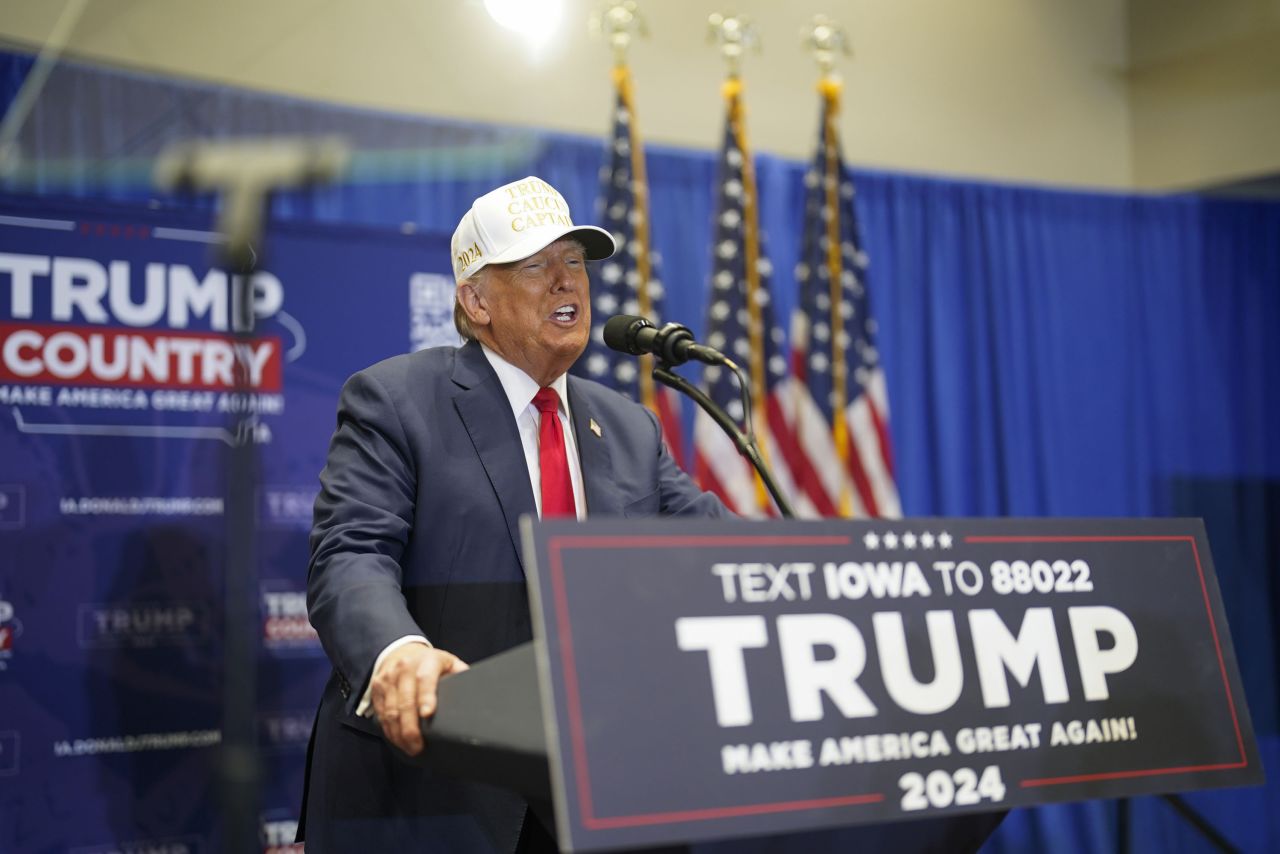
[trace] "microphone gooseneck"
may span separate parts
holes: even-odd
[[[629,315],[616,315],[605,322],[602,332],[603,341],[610,349],[632,355],[652,354],[657,358],[652,371],[654,379],[690,397],[721,427],[739,452],[759,474],[783,517],[794,518],[794,511],[759,451],[751,423],[750,385],[741,368],[718,350],[695,342],[691,330],[679,324],[669,322],[660,329],[644,317]],[[728,368],[737,377],[746,425],[745,431],[703,391],[670,369],[691,359]]]

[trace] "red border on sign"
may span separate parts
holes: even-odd
[[[835,535],[819,536],[588,536],[562,535],[548,538],[553,596],[563,670],[579,809],[584,827],[593,830],[664,824],[865,804],[883,802],[883,793],[869,793],[828,798],[618,816],[596,817],[592,800],[580,697],[565,588],[562,550],[567,548],[614,547],[687,548],[739,545],[767,546],[772,545],[849,545],[852,537]]]
[[[1195,537],[1185,535],[1167,536],[1154,535],[1134,536],[986,536],[974,535],[963,538],[965,543],[1097,542],[1186,542],[1191,546],[1223,682],[1224,689],[1240,753],[1240,760],[1235,762],[1193,766],[1129,770],[1048,778],[1035,778],[1020,781],[1020,786],[1026,788],[1114,779],[1120,779],[1186,773],[1239,769],[1248,766],[1247,756],[1211,604]]]

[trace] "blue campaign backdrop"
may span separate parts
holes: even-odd
[[[8,274],[0,301],[0,339],[5,340],[0,415],[0,539],[0,620],[10,632],[0,654],[0,784],[0,851],[120,850],[123,843],[204,851],[214,849],[218,815],[214,772],[222,713],[223,566],[226,553],[226,473],[238,416],[218,405],[237,398],[224,383],[185,383],[177,370],[149,369],[137,382],[108,380],[119,353],[111,347],[76,373],[101,334],[125,334],[131,367],[137,342],[220,342],[216,288],[226,289],[210,258],[208,216],[142,206],[0,198],[0,265]],[[270,315],[262,318],[258,332],[279,342],[279,383],[252,396],[261,403],[251,440],[260,458],[257,495],[259,620],[248,627],[259,651],[258,720],[266,783],[263,794],[264,836],[292,842],[307,736],[328,665],[306,622],[304,592],[311,507],[342,381],[359,367],[407,350],[431,330],[452,329],[447,238],[283,223],[273,227],[263,268],[279,285]],[[68,316],[59,317],[59,294],[91,289],[94,269],[110,270],[110,295],[84,296]],[[43,261],[52,271],[31,277],[31,299],[23,301],[14,269]],[[154,324],[129,323],[125,299],[135,306],[154,304],[163,317]],[[211,356],[208,347],[190,356],[196,381]],[[183,269],[208,286],[198,293],[182,289]],[[60,277],[68,261],[77,266],[73,284]]]
[[[1265,765],[1280,760],[1277,683],[1280,666],[1280,388],[1280,203],[1063,191],[855,171],[873,309],[880,323],[901,492],[910,515],[1193,515],[1205,517]],[[283,310],[307,335],[306,353],[282,365],[284,411],[261,417],[273,436],[263,450],[263,622],[295,606],[305,564],[305,496],[314,486],[338,384],[347,372],[410,345],[410,326],[427,342],[441,319],[433,279],[413,275],[448,271],[443,246],[469,200],[502,182],[537,173],[561,189],[581,220],[593,206],[602,154],[599,139],[363,111],[69,63],[55,70],[19,141],[30,158],[7,181],[4,214],[89,223],[90,233],[25,235],[0,252],[51,253],[74,238],[78,257],[209,266],[201,243],[114,237],[110,226],[207,230],[212,200],[159,197],[147,186],[151,157],[167,142],[188,136],[336,132],[356,146],[352,172],[340,186],[277,198],[268,266],[285,287]],[[217,517],[69,516],[58,509],[60,496],[218,495],[224,441],[34,435],[18,431],[11,413],[0,420],[0,485],[21,485],[27,497],[5,504],[25,527],[0,527],[0,599],[12,605],[0,692],[0,848],[39,851],[149,839],[207,839],[213,828],[208,747],[76,755],[75,739],[216,729],[217,593],[223,533]],[[700,330],[705,304],[716,162],[710,153],[655,147],[649,153],[654,247],[663,254],[668,315]],[[296,815],[297,750],[324,667],[312,644],[274,639],[263,647],[263,732],[272,774],[264,811],[264,840],[277,842]],[[1013,813],[987,847],[993,851],[1111,850],[1116,844],[1116,805],[1094,802]],[[805,164],[761,155],[757,169],[780,318],[794,305]],[[1187,799],[1244,851],[1280,848],[1280,787],[1194,794]],[[1205,851],[1205,843],[1160,800],[1140,799],[1131,806],[1129,828],[1141,849]],[[140,620],[155,603],[186,604],[149,647],[100,627],[102,604],[134,603]],[[119,422],[211,426],[213,415],[79,409],[60,415],[68,424],[92,415]],[[0,53],[0,98],[10,101],[32,63],[29,56]],[[275,315],[265,325],[291,350],[297,330]],[[839,850],[839,833],[811,837],[808,848]],[[767,851],[767,842],[702,846],[707,850]],[[0,277],[0,323],[13,315]],[[75,821],[94,831],[71,836]]]

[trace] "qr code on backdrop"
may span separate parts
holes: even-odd
[[[451,277],[433,273],[416,273],[411,276],[409,282],[410,350],[414,351],[437,346],[456,346],[462,342],[453,324],[454,283]]]

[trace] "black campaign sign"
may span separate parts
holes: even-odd
[[[920,519],[888,522],[551,522],[531,525],[525,534],[533,585],[560,839],[576,851],[1000,809],[1048,802],[1260,783],[1263,777],[1202,523],[1198,520],[998,520]]]

